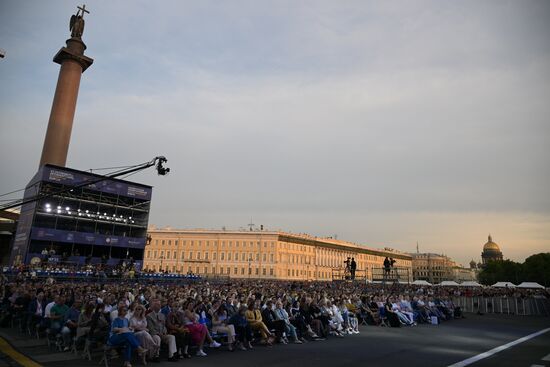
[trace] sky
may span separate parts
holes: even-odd
[[[550,1],[520,1],[196,1],[89,1],[83,40],[94,63],[82,76],[67,165],[79,169],[134,165],[164,154],[172,173],[161,178],[151,169],[127,178],[154,186],[150,224],[180,228],[245,228],[251,221],[268,229],[333,237],[377,248],[390,247],[406,252],[419,251],[443,253],[464,264],[477,260],[490,233],[506,257],[520,262],[533,253],[550,252]],[[59,69],[51,59],[69,36],[68,23],[78,4],[71,1],[0,1],[0,46],[7,54],[0,62],[0,194],[24,187],[37,170]]]

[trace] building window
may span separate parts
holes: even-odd
[[[170,251],[167,251],[166,254],[166,259],[170,259]]]
[[[205,252],[205,260],[208,260],[209,258],[209,253],[207,252]]]
[[[220,255],[220,260],[224,260],[224,254],[223,251]]]
[[[150,258],[151,256],[151,252],[149,249],[147,252],[147,258]]]
[[[173,258],[176,259],[177,259],[177,252],[175,251],[173,251]]]
[[[230,275],[230,267],[227,267],[227,274]]]
[[[189,253],[189,259],[192,260],[193,258],[193,253],[191,250]]]
[[[164,258],[164,251],[161,251],[160,253],[160,257],[163,258]]]
[[[260,255],[258,252],[256,255],[256,261],[259,261],[260,259]]]
[[[241,269],[241,275],[244,275],[244,270],[245,270],[243,266]]]
[[[238,269],[236,266],[234,269],[234,275],[237,275],[238,273]]]
[[[255,275],[259,275],[259,268],[255,268]]]
[[[158,254],[156,250],[154,252],[154,258],[157,258],[157,254]]]
[[[184,251],[182,251],[181,254],[181,258],[183,261],[184,257]]]
[[[158,239],[155,239],[155,245],[158,245],[159,241],[158,243]]]
[[[165,244],[165,240],[162,240],[161,243],[161,245],[164,245]]]
[[[232,255],[231,257],[231,252],[228,252],[227,255],[227,260],[230,261],[231,261]]]
[[[213,260],[217,260],[217,253],[214,252],[213,255]]]
[[[270,262],[273,263],[274,261],[274,254],[270,254]]]
[[[168,240],[168,245],[171,246],[171,240]]]
[[[270,276],[273,276],[273,268],[270,268],[270,272],[269,270]]]
[[[262,275],[265,276],[266,274],[266,268],[263,268],[262,271]]]
[[[208,273],[208,267],[205,266],[204,268],[204,272],[205,274]]]

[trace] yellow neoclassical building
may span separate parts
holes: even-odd
[[[354,257],[357,264],[357,274],[364,274],[368,279],[372,279],[373,269],[380,269],[386,256],[394,259],[396,267],[405,268],[412,279],[411,255],[388,249],[382,250],[372,249],[352,243],[329,238],[320,238],[307,235],[273,231],[187,230],[150,228],[148,232],[149,240],[144,253],[143,269],[153,271],[165,271],[177,273],[191,272],[205,276],[219,275],[235,278],[289,279],[294,280],[332,280],[333,269],[342,269],[347,258]]]

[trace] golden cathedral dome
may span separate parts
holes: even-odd
[[[500,249],[498,245],[492,241],[492,238],[490,234],[488,237],[488,242],[484,245],[483,250],[484,251],[496,251],[500,252]]]

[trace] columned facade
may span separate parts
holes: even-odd
[[[205,276],[218,275],[236,278],[286,279],[295,280],[332,280],[332,269],[342,269],[347,257],[354,257],[357,264],[357,272],[365,271],[368,279],[372,279],[372,268],[381,267],[386,256],[391,257],[396,260],[395,266],[411,269],[411,255],[393,251],[372,249],[345,241],[280,232],[258,231],[175,230],[171,229],[149,229],[150,240],[144,254],[144,269],[152,271],[166,271],[176,273],[186,273],[191,272]]]

